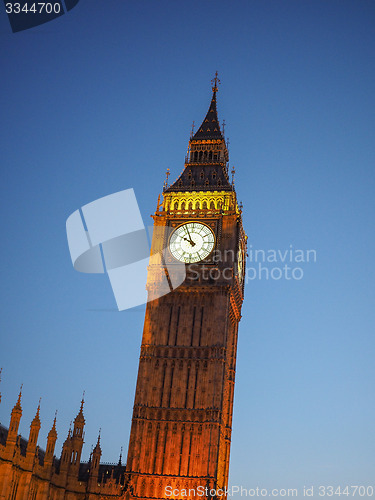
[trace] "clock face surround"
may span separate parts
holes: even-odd
[[[213,250],[215,243],[215,237],[213,231],[205,224],[198,222],[188,222],[181,225],[174,230],[169,241],[169,249],[174,258],[182,262],[189,263],[195,263],[204,260]]]

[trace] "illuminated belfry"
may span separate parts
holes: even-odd
[[[194,490],[187,498],[196,498],[198,487],[225,488],[228,480],[238,326],[241,317],[246,239],[242,224],[241,208],[237,202],[234,184],[228,177],[228,149],[218,121],[216,99],[219,81],[216,74],[213,82],[211,103],[205,119],[190,140],[184,170],[171,186],[164,184],[163,199],[154,216],[154,234],[151,253],[156,254],[166,248],[164,262],[150,263],[147,285],[149,299],[146,310],[126,470],[129,480],[127,491],[128,498],[160,499],[169,497],[166,488]],[[157,290],[167,263],[169,275],[173,274],[173,264],[186,265],[186,277],[184,282],[172,292],[161,297]]]

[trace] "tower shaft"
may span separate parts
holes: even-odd
[[[241,215],[234,189],[228,178],[228,152],[217,120],[216,101],[217,86],[215,82],[212,100],[204,122],[189,142],[189,151],[183,173],[170,187],[166,186],[163,195],[164,199],[154,216],[154,232],[151,255],[164,251],[162,260],[150,262],[148,278],[149,301],[146,310],[128,454],[127,469],[130,479],[128,492],[130,497],[143,499],[177,497],[194,498],[205,489],[222,489],[227,486],[228,476],[238,329],[243,298],[243,265],[246,242]],[[173,267],[178,258],[171,245],[173,232],[186,227],[186,232],[180,239],[182,259],[185,264],[186,278],[178,288],[163,296],[157,291],[162,277],[167,271],[173,284]],[[198,255],[200,226],[214,238],[214,249],[201,260],[191,257]],[[171,495],[172,490],[187,491],[180,495]]]

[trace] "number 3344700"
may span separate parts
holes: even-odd
[[[6,5],[6,10],[7,14],[30,13],[43,13],[52,14],[52,13],[56,14],[60,13],[61,8],[61,4],[57,2],[55,3],[44,3],[40,2],[36,3],[25,3],[21,5],[20,3],[12,3],[8,2]]]

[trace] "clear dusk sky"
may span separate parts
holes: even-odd
[[[192,122],[201,123],[211,99],[210,81],[217,69],[221,82],[218,95],[219,118],[226,121],[226,135],[230,140],[230,166],[235,165],[237,194],[244,206],[244,224],[252,250],[316,250],[316,262],[288,263],[303,270],[302,279],[248,279],[239,336],[230,474],[230,484],[251,488],[299,488],[314,485],[375,485],[375,357],[374,228],[375,200],[375,1],[362,0],[252,0],[242,1],[83,0],[63,17],[36,28],[12,34],[4,7],[0,5],[1,65],[1,248],[2,260],[0,365],[2,369],[0,420],[6,426],[23,382],[21,434],[26,437],[40,397],[42,426],[39,443],[43,448],[57,408],[58,456],[85,389],[86,434],[83,458],[87,459],[101,426],[103,461],[116,462],[122,445],[126,457],[145,307],[118,312],[107,276],[80,274],[71,265],[64,222],[74,210],[100,197],[128,188],[134,188],[145,224],[149,226],[168,167],[173,181],[182,170]],[[262,263],[268,270],[285,265],[279,261]],[[260,264],[248,258],[248,271]]]

